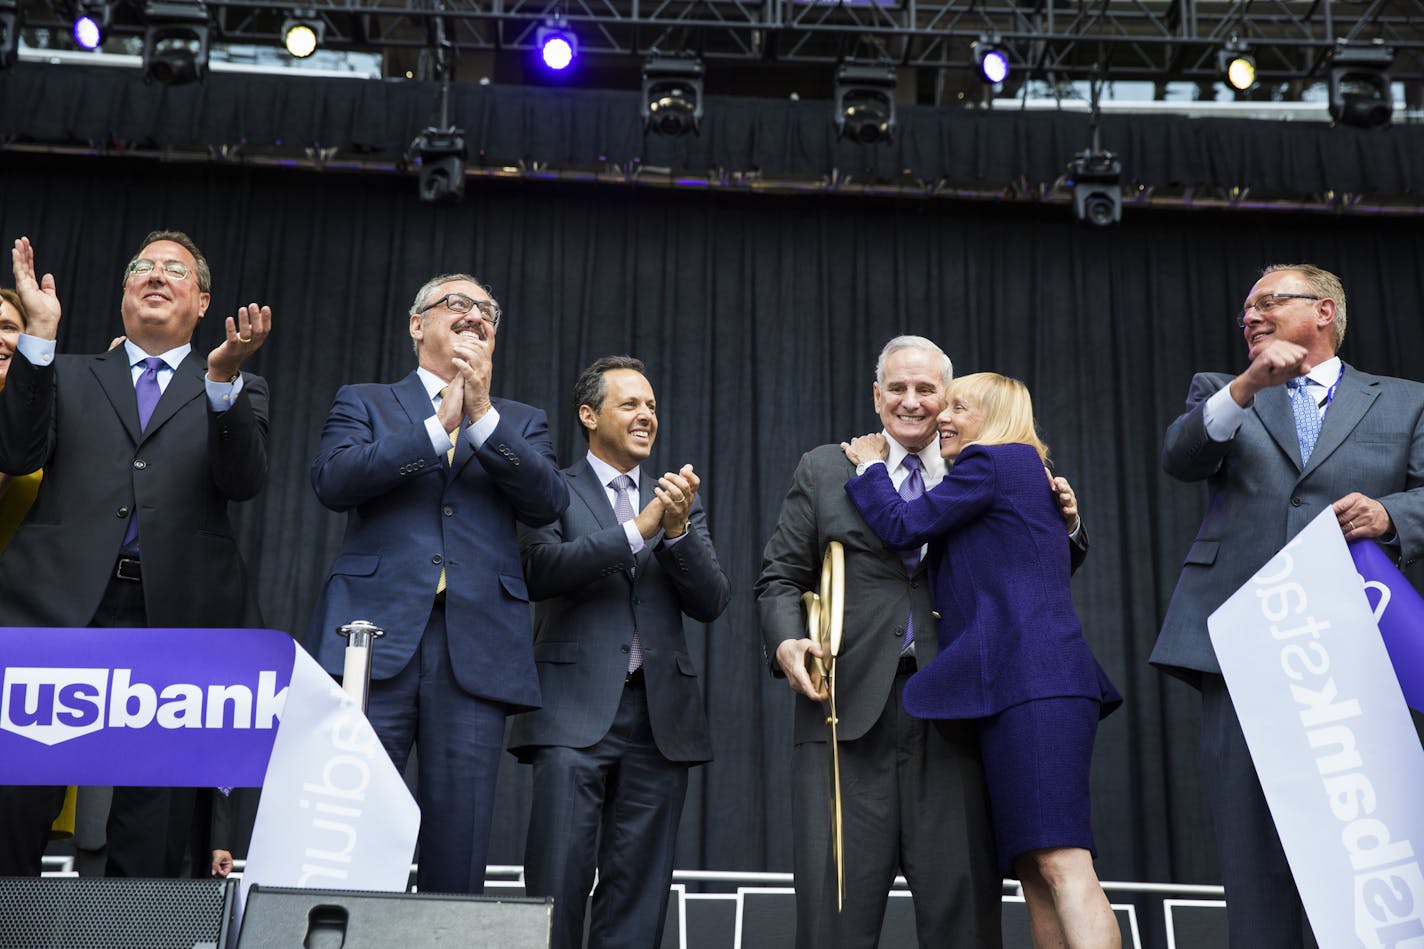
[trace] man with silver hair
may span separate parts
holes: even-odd
[[[521,568],[515,521],[538,527],[556,521],[569,501],[542,409],[491,396],[492,360],[502,310],[485,287],[467,273],[433,276],[419,289],[408,317],[418,368],[396,384],[349,384],[337,392],[310,475],[317,496],[326,507],[349,515],[343,546],[328,573],[311,625],[309,646],[330,673],[342,673],[344,642],[333,631],[359,617],[386,631],[375,651],[368,716],[398,769],[404,769],[413,744],[419,743],[418,796],[421,809],[418,884],[422,891],[482,893],[491,816],[506,715],[542,704],[532,653],[528,596]]]
[[[771,670],[796,692],[792,769],[793,854],[797,911],[797,946],[801,949],[868,949],[878,945],[889,892],[897,869],[905,875],[913,896],[919,946],[994,949],[1001,945],[1001,890],[978,744],[972,721],[931,722],[910,717],[899,702],[906,679],[938,652],[934,616],[922,558],[888,551],[858,515],[843,487],[857,471],[836,443],[806,452],[796,469],[756,585],[760,623]],[[952,376],[951,360],[932,341],[918,336],[899,336],[887,342],[878,359],[872,395],[891,452],[886,462],[898,490],[929,490],[945,475],[936,426]],[[843,800],[844,904],[838,911],[836,871],[831,851],[830,749],[821,692],[807,672],[807,655],[821,652],[807,637],[800,596],[818,588],[823,553],[831,540],[845,546],[845,596],[842,645],[836,661],[840,782]],[[1082,538],[1071,488],[1060,478],[1056,488],[1069,525]],[[1074,551],[1075,565],[1087,544],[1078,539]]]

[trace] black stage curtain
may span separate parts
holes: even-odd
[[[751,590],[790,475],[802,451],[878,427],[871,400],[874,358],[887,337],[908,331],[940,341],[960,372],[995,369],[1027,380],[1058,470],[1075,482],[1094,545],[1074,589],[1089,641],[1128,702],[1100,728],[1094,769],[1095,821],[1104,879],[1210,882],[1217,876],[1196,759],[1197,700],[1191,690],[1146,666],[1158,623],[1200,516],[1203,489],[1167,479],[1158,462],[1162,432],[1179,411],[1194,370],[1241,368],[1245,352],[1232,316],[1263,263],[1308,260],[1340,272],[1351,295],[1344,358],[1373,372],[1424,379],[1424,239],[1413,220],[1134,210],[1119,229],[1082,230],[1060,206],[767,196],[475,180],[459,209],[422,206],[405,177],[8,154],[0,184],[0,236],[31,236],[41,268],[55,272],[64,309],[60,351],[99,351],[119,329],[120,270],[151,226],[176,226],[194,235],[213,263],[214,302],[194,344],[215,346],[222,319],[250,300],[275,308],[275,335],[249,366],[272,382],[271,484],[239,513],[269,624],[304,638],[315,594],[337,547],[343,519],[318,506],[307,476],[333,392],[343,382],[398,379],[413,368],[405,314],[417,286],[433,273],[470,269],[488,282],[507,310],[496,357],[496,392],[547,408],[563,463],[585,451],[568,398],[576,372],[599,355],[628,352],[645,359],[660,405],[661,427],[653,464],[668,470],[690,461],[702,472],[711,530],[736,594],[722,619],[690,631],[716,739],[716,762],[695,771],[679,844],[679,868],[789,870],[790,691],[766,674]],[[492,861],[520,863],[529,773],[509,759],[504,772]]]
[[[642,133],[637,92],[461,85],[451,90],[452,121],[466,132],[473,165],[595,169],[657,167],[698,174],[784,176],[815,179],[834,173],[861,181],[913,181],[992,191],[1054,182],[1090,140],[1084,113],[1026,112],[1005,101],[988,112],[900,106],[897,132],[894,142],[866,147],[835,140],[829,102],[708,97],[701,135],[673,139]],[[292,76],[213,74],[201,85],[171,86],[144,83],[138,69],[24,64],[0,75],[0,142],[76,143],[102,149],[237,147],[252,151],[334,149],[338,160],[399,156],[430,121],[436,86],[422,82],[311,79]],[[1424,126],[1404,126],[1369,132],[1319,123],[1118,114],[1103,118],[1103,145],[1121,155],[1126,180],[1153,187],[1249,188],[1248,196],[1293,196],[1317,199],[1328,193],[1419,197],[1424,191]]]

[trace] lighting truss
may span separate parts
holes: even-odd
[[[428,22],[436,16],[446,21],[448,41],[460,52],[532,50],[538,28],[548,16],[562,15],[579,34],[581,52],[646,57],[673,31],[691,38],[704,61],[726,60],[835,63],[855,54],[857,44],[872,42],[881,59],[899,66],[972,69],[972,43],[984,34],[996,35],[1019,75],[1053,79],[1163,80],[1216,81],[1219,50],[1233,37],[1252,48],[1261,82],[1324,78],[1330,52],[1338,45],[1380,43],[1397,51],[1391,77],[1396,80],[1424,79],[1424,0],[1321,0],[1313,3],[1274,0],[852,0],[442,0],[303,0],[327,25],[322,48],[362,50],[428,46]],[[217,0],[207,3],[222,41],[280,45],[280,28],[291,7],[266,0]],[[21,0],[28,27],[67,26],[45,0]]]

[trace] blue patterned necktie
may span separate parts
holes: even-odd
[[[900,496],[906,501],[914,501],[925,494],[925,485],[922,474],[922,463],[918,455],[912,453],[905,456],[902,465],[908,472],[898,489]],[[903,551],[900,555],[908,576],[913,576],[920,563],[920,549],[916,548],[909,551]],[[902,652],[910,647],[914,642],[913,611],[908,619],[901,647]]]
[[[1310,393],[1308,376],[1300,376],[1287,382],[1294,420],[1299,442],[1302,466],[1308,461],[1318,439],[1321,427],[1321,421],[1318,404]]]
[[[161,390],[158,380],[158,371],[166,367],[166,363],[160,357],[148,357],[140,361],[144,368],[136,380],[135,387],[138,414],[141,431],[146,429],[161,395]],[[125,551],[137,552],[138,516],[136,502],[120,548]]]
[[[614,510],[615,516],[622,525],[635,517],[630,493],[637,487],[630,475],[623,474],[613,479],[608,485],[615,493]],[[627,672],[631,673],[641,666],[643,659],[640,638],[635,625],[628,658]]]

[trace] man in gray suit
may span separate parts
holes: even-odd
[[[1164,469],[1181,480],[1207,482],[1209,493],[1205,516],[1187,557],[1150,662],[1200,688],[1203,700],[1201,746],[1204,783],[1212,810],[1226,894],[1231,945],[1256,949],[1294,949],[1305,944],[1300,901],[1208,635],[1207,617],[1320,512],[1331,507],[1347,540],[1374,538],[1407,565],[1420,556],[1424,530],[1424,385],[1367,374],[1343,363],[1336,355],[1346,328],[1346,297],[1339,278],[1310,264],[1268,266],[1247,296],[1239,317],[1250,365],[1241,374],[1201,373],[1192,379],[1186,410],[1167,430],[1163,452]]]
[[[792,769],[793,851],[797,912],[797,946],[806,949],[873,947],[878,943],[890,888],[897,868],[905,874],[913,895],[919,946],[994,947],[1001,945],[1001,892],[978,745],[972,721],[921,721],[905,714],[899,698],[907,677],[937,653],[935,620],[923,561],[909,569],[899,553],[887,551],[852,506],[843,486],[856,470],[836,443],[805,453],[797,467],[774,533],[767,544],[756,592],[765,650],[774,671],[796,692]],[[878,359],[872,395],[891,449],[887,463],[898,488],[919,467],[926,491],[944,476],[936,424],[952,374],[950,359],[929,339],[903,335],[887,342]],[[824,550],[833,539],[845,549],[844,635],[836,667],[841,780],[844,801],[845,903],[837,910],[837,881],[829,844],[830,802],[828,734],[820,695],[806,672],[807,653],[820,653],[807,637],[800,596],[817,587]],[[1060,503],[1073,504],[1071,489],[1059,478]],[[1076,523],[1076,509],[1065,513]]]
[[[716,557],[697,494],[701,482],[690,464],[655,479],[642,471],[659,430],[654,395],[639,359],[614,355],[594,361],[575,384],[573,404],[589,449],[585,458],[564,471],[571,501],[559,521],[546,527],[521,530],[521,554],[529,592],[536,602],[534,654],[544,706],[513,718],[509,749],[534,767],[534,789],[525,858],[526,889],[529,895],[554,897],[553,949],[575,949],[583,942],[585,907],[597,868],[599,883],[592,902],[589,947],[651,947],[659,944],[669,896],[675,841],[691,765],[712,759],[711,745],[698,677],[683,633],[683,615],[708,623],[721,614],[729,600],[729,585]]]

